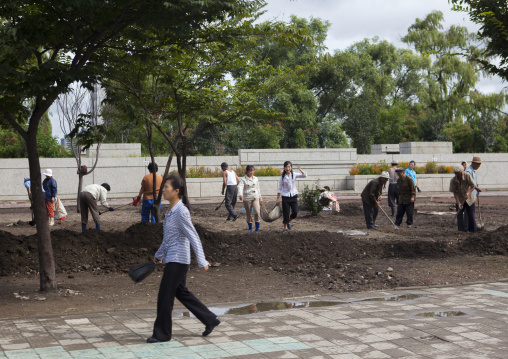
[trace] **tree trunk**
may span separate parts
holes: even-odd
[[[56,291],[57,287],[55,272],[55,266],[49,224],[42,189],[41,171],[37,146],[37,136],[36,131],[29,131],[26,142],[30,173],[33,204],[33,208],[37,230],[37,236],[39,253],[40,291]]]
[[[180,171],[180,177],[183,179],[184,183],[184,198],[187,200],[183,202],[187,204],[190,209],[190,204],[188,195],[186,177],[186,168],[187,148],[187,141],[185,137],[183,137],[182,142],[182,158],[181,162],[182,162]]]
[[[79,174],[78,184],[77,199],[77,212],[78,214],[81,213],[80,200],[80,194],[82,190],[83,176],[82,172],[81,172],[80,168],[78,168]]]
[[[152,123],[147,120],[146,121],[148,137],[148,144],[151,160],[152,165],[153,163],[153,167],[154,171],[152,173],[153,184],[152,187],[152,193],[154,200],[154,209],[155,219],[156,223],[160,223],[160,215],[159,206],[155,204],[156,192],[157,188],[156,181],[157,171],[155,171],[155,160],[153,150],[152,134],[153,129],[151,124]]]

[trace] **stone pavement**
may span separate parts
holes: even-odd
[[[153,359],[168,358],[191,359],[216,358],[304,358],[308,359],[333,358],[506,358],[508,354],[508,282],[499,282],[446,287],[419,288],[361,293],[343,293],[326,297],[298,298],[278,303],[259,303],[255,305],[216,306],[211,309],[221,316],[222,322],[208,338],[200,337],[204,325],[180,309],[175,310],[173,339],[167,343],[146,344],[145,339],[150,336],[155,313],[153,309],[133,310],[0,320],[0,358],[30,359],[35,358],[105,358],[110,359],[149,358]],[[259,309],[259,313],[240,315],[230,313],[248,313]],[[263,311],[271,308],[285,308],[281,310]]]

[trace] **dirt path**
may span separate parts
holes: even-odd
[[[445,284],[492,280],[508,277],[508,263],[505,256],[508,250],[508,200],[503,197],[485,197],[482,201],[482,214],[486,222],[486,231],[474,235],[457,232],[452,215],[416,215],[414,228],[395,230],[381,212],[378,218],[379,231],[369,231],[367,236],[343,236],[338,230],[365,230],[360,200],[341,201],[341,214],[324,212],[318,217],[312,217],[305,211],[301,212],[290,233],[282,233],[280,221],[262,224],[262,232],[247,233],[244,212],[236,222],[226,222],[226,209],[214,210],[217,204],[193,205],[191,211],[193,220],[201,236],[208,260],[215,266],[206,274],[192,265],[188,286],[206,303],[235,302],[249,302],[312,294],[323,295],[332,292],[357,291],[409,286]],[[59,294],[45,295],[38,292],[38,259],[35,230],[26,224],[31,218],[28,208],[0,209],[0,299],[0,317],[6,317],[133,308],[155,308],[160,269],[140,284],[133,284],[125,273],[130,265],[150,259],[160,243],[162,229],[160,225],[136,224],[140,217],[139,208],[129,207],[102,216],[102,231],[90,230],[81,235],[79,217],[74,208],[68,206],[69,218],[53,227],[52,234],[59,287]],[[420,200],[415,207],[421,212],[449,212],[451,199]],[[6,225],[19,222],[18,227]]]

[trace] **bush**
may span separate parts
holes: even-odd
[[[429,163],[428,161],[425,167],[425,173],[430,174],[434,174],[438,173],[438,169],[437,164],[435,161],[430,161]]]
[[[319,179],[310,187],[306,184],[304,184],[304,189],[299,197],[300,205],[302,209],[310,211],[312,216],[317,216],[324,206],[323,203],[319,200],[321,192],[319,189]]]
[[[380,174],[385,171],[392,166],[384,161],[380,161],[379,163],[359,163],[350,168],[349,175],[367,175]],[[415,166],[414,169],[417,174],[440,173],[452,173],[450,172],[438,172],[438,168],[436,162],[427,162],[426,166]],[[410,162],[406,161],[399,162],[399,168],[409,169],[409,163]],[[439,166],[447,169],[448,171],[449,166]]]
[[[438,166],[438,173],[453,173],[453,166],[449,166],[442,165]]]
[[[187,178],[213,178],[222,177],[222,171],[220,168],[216,168],[213,170],[204,166],[193,167],[191,166],[187,171]],[[260,167],[255,169],[254,176],[279,176],[282,174],[282,170],[270,166],[266,167]],[[235,171],[239,177],[245,176],[245,166],[241,166],[237,167],[232,167],[231,169],[235,170]],[[176,169],[171,173],[177,174]]]

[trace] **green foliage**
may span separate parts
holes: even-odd
[[[306,184],[304,184],[304,188],[302,192],[298,197],[300,204],[302,209],[310,211],[312,216],[317,216],[321,212],[325,205],[324,206],[323,202],[319,200],[321,192],[319,189],[319,180],[314,182],[314,184],[310,187]]]
[[[306,143],[304,131],[300,128],[296,131],[295,142],[295,147],[298,148],[306,148]]]
[[[349,173],[351,175],[367,175],[380,174],[385,171],[392,166],[384,161],[380,161],[379,163],[359,163],[350,168]],[[436,162],[432,161],[427,162],[425,166],[415,166],[414,169],[417,174],[424,174],[447,173],[452,173],[450,166],[440,166],[438,167]],[[400,162],[398,167],[406,169],[409,168],[409,162],[405,161]]]
[[[191,166],[187,171],[187,178],[215,178],[223,176],[223,171],[219,168],[211,169],[204,166],[193,167]],[[271,166],[266,167],[256,167],[255,170],[254,175],[258,177],[263,176],[280,176],[282,173],[282,171]],[[239,166],[230,168],[235,171],[239,177],[245,176],[245,170],[246,166]],[[177,174],[176,170],[174,170],[173,173]]]
[[[431,162],[427,162],[425,166],[425,172],[423,173],[430,174],[434,174],[438,173],[438,167],[436,162],[434,161],[429,161]]]

